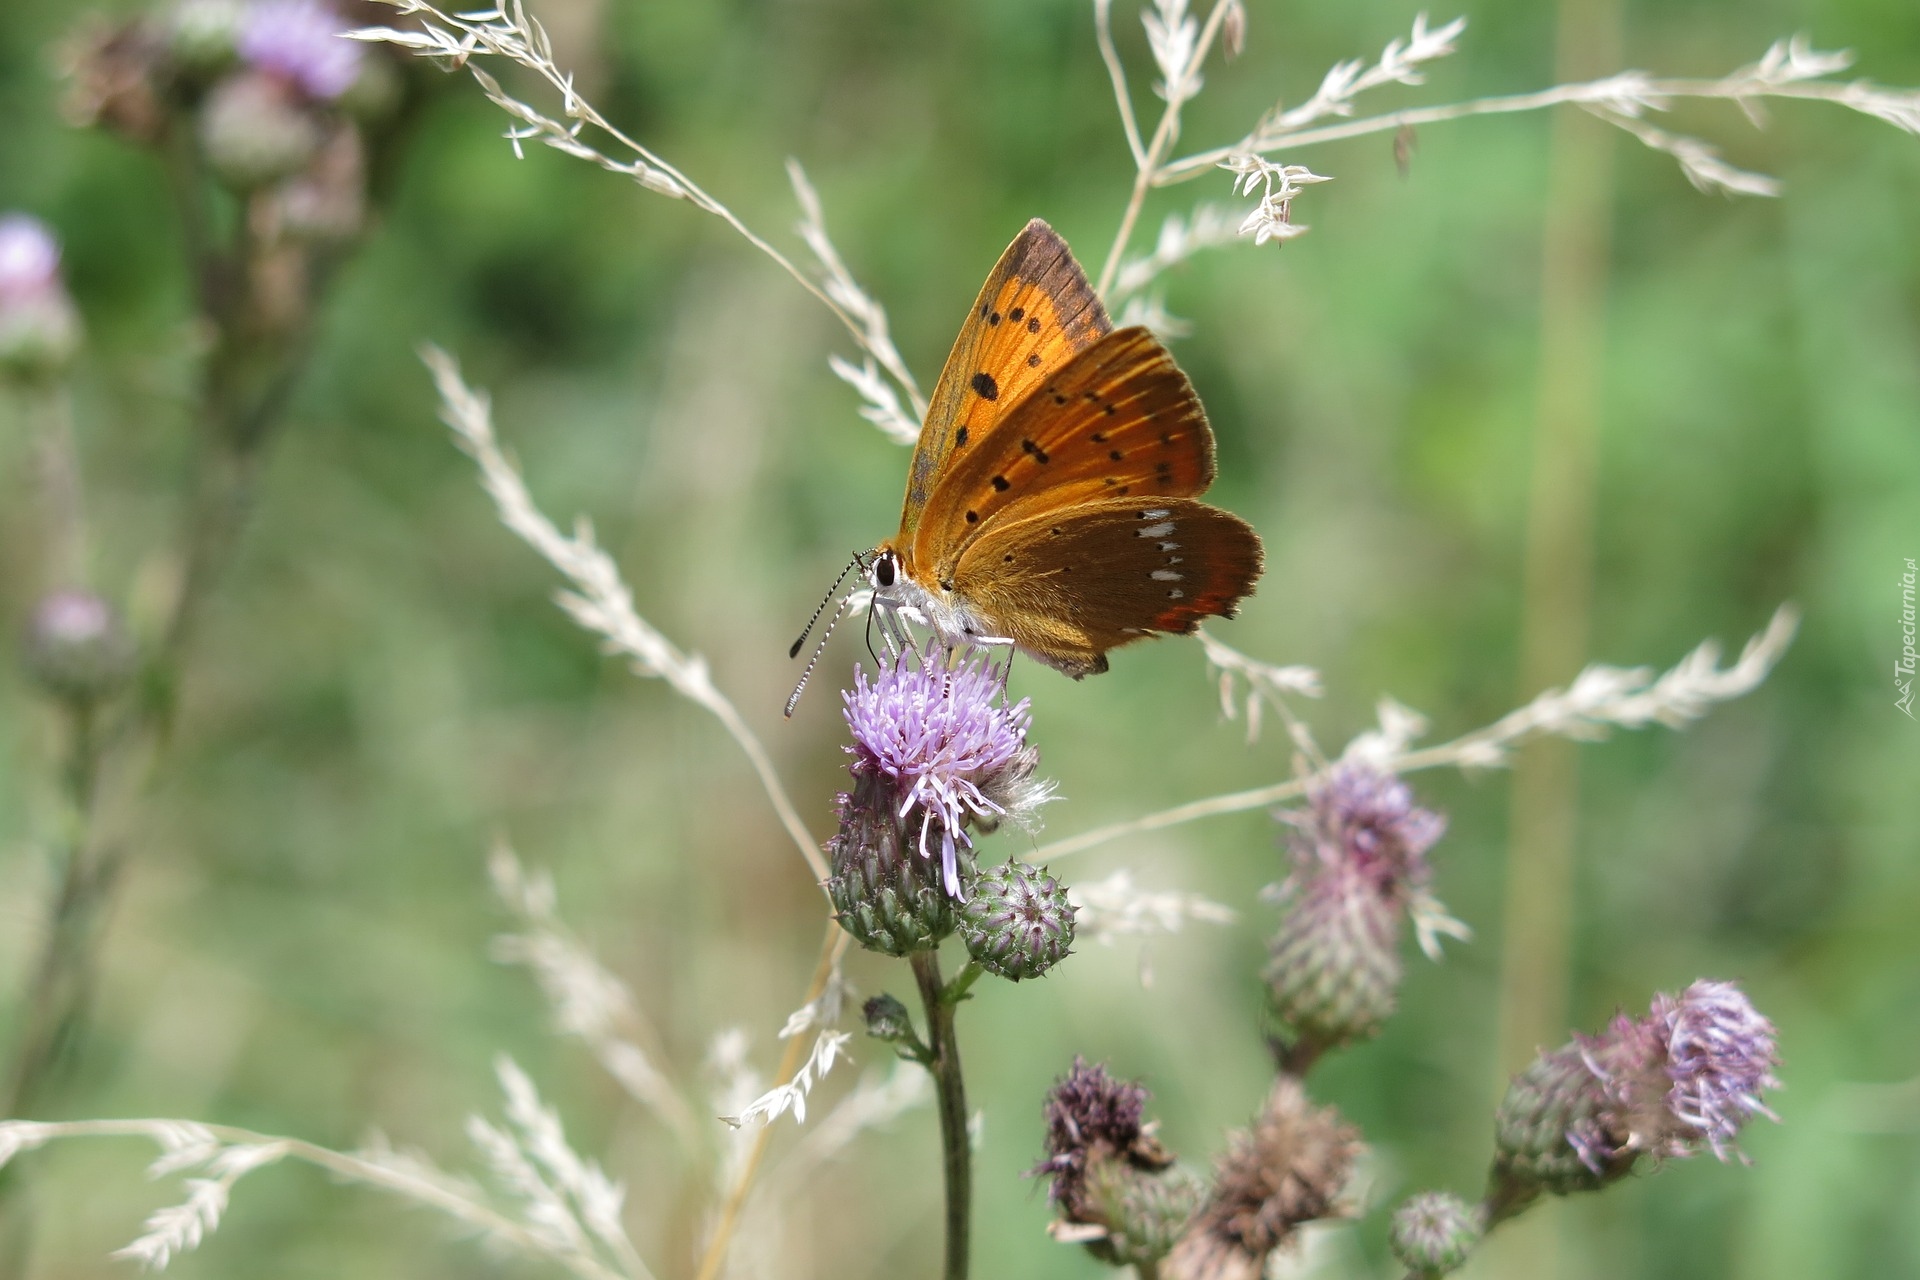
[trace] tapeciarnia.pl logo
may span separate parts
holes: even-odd
[[[1900,616],[1903,638],[1903,647],[1894,667],[1897,694],[1896,707],[1914,720],[1914,680],[1916,669],[1916,560],[1908,557],[1905,562],[1906,569],[1901,579],[1902,606]]]

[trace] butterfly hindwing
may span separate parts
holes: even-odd
[[[1041,381],[988,432],[956,451],[925,506],[913,541],[914,561],[944,580],[967,544],[996,520],[1017,519],[1031,509],[1053,510],[1106,498],[1144,496],[1193,497],[1207,489],[1215,470],[1212,435],[1197,395],[1166,349],[1143,327],[1112,331]]]
[[[904,554],[911,546],[922,512],[949,465],[1078,352],[1085,349],[1111,330],[1111,322],[1065,242],[1044,222],[1034,218],[1014,240],[989,275],[962,328],[935,387],[910,469],[897,544]]]
[[[996,522],[969,544],[952,571],[952,591],[1032,655],[1075,677],[1106,670],[1105,651],[1156,632],[1189,633],[1206,616],[1230,616],[1261,574],[1263,557],[1258,535],[1239,517],[1190,498],[1113,498]]]

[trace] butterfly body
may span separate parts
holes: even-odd
[[[1207,616],[1230,616],[1262,571],[1260,539],[1240,518],[1196,500],[1215,477],[1214,441],[1199,400],[1167,350],[1145,328],[1114,329],[1066,245],[1045,223],[1035,219],[1018,235],[987,279],[935,388],[911,468],[899,532],[877,549],[866,570],[876,605],[885,616],[903,613],[931,628],[946,644],[1009,644],[1076,678],[1106,671],[1108,650],[1155,633],[1187,633]]]

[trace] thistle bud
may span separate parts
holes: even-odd
[[[840,798],[840,829],[826,847],[832,872],[826,887],[840,924],[865,948],[895,957],[932,949],[955,929],[956,905],[938,882],[939,867],[913,853],[900,817],[897,790],[884,775],[856,769],[854,790]]]
[[[1773,1116],[1760,1097],[1765,1089],[1778,1087],[1774,1028],[1733,984],[1702,980],[1677,996],[1657,995],[1647,1017],[1617,1016],[1603,1033],[1541,1054],[1510,1086],[1496,1116],[1496,1152],[1489,1199],[1494,1222],[1514,1215],[1541,1195],[1598,1189],[1624,1176],[1641,1163],[1689,1157],[1706,1149],[1722,1160],[1739,1158],[1736,1136],[1754,1114]]]
[[[1207,1197],[1204,1179],[1179,1162],[1156,1170],[1143,1169],[1128,1160],[1104,1157],[1092,1161],[1087,1176],[1087,1194],[1094,1216],[1105,1229],[1104,1238],[1087,1242],[1090,1253],[1115,1266],[1137,1266],[1156,1263],[1169,1253]]]
[[[1019,862],[1010,862],[981,873],[972,883],[971,896],[960,910],[959,930],[971,957],[990,973],[1013,981],[1042,976],[1068,954],[1074,935],[1074,911],[1064,886],[1042,870]]]
[[[1411,792],[1401,780],[1358,763],[1342,764],[1310,792],[1307,809],[1280,815],[1296,829],[1291,845],[1294,870],[1282,891],[1285,907],[1266,972],[1276,1036],[1300,1070],[1321,1053],[1373,1036],[1394,1009],[1403,972],[1398,945],[1409,908],[1425,903],[1430,871],[1425,855],[1444,830],[1444,819],[1413,804]]]
[[[1395,1009],[1403,968],[1398,952],[1400,910],[1356,876],[1332,870],[1316,877],[1298,893],[1273,940],[1265,974],[1276,1031],[1283,1044],[1311,1046],[1314,1054],[1373,1037]]]
[[[882,993],[867,1000],[863,1006],[863,1016],[868,1034],[874,1038],[895,1044],[917,1044],[917,1038],[909,1012],[903,1003],[889,994]]]
[[[62,372],[79,349],[81,335],[80,319],[67,293],[59,271],[60,249],[51,232],[40,221],[27,215],[13,214],[0,218],[0,375],[25,383],[41,382]]]
[[[203,83],[232,66],[238,55],[238,46],[246,16],[245,6],[238,0],[183,0],[173,11],[168,20],[168,47],[175,70],[190,82]]]
[[[1393,1215],[1388,1242],[1396,1257],[1411,1271],[1422,1277],[1439,1277],[1461,1268],[1485,1233],[1481,1210],[1449,1192],[1424,1192],[1407,1199]]]
[[[200,140],[211,169],[226,185],[247,192],[302,170],[321,144],[321,127],[294,89],[284,79],[258,72],[245,72],[222,81],[208,96],[200,121]]]
[[[113,606],[99,596],[83,590],[60,590],[43,597],[31,615],[26,633],[25,664],[32,677],[52,696],[77,704],[90,703],[117,691],[134,669],[135,647]]]

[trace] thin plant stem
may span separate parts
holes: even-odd
[[[69,755],[62,770],[64,810],[60,843],[60,884],[48,924],[48,934],[23,1001],[23,1014],[6,1083],[4,1117],[20,1117],[32,1110],[53,1068],[77,1034],[89,999],[101,922],[120,863],[116,855],[95,848],[90,838],[102,743],[96,707],[82,700],[68,705]]]
[[[1592,604],[1593,534],[1614,133],[1576,111],[1555,116],[1541,254],[1539,370],[1523,574],[1520,673],[1523,688],[1570,678],[1584,662]],[[1539,1045],[1560,1040],[1569,1016],[1574,873],[1579,809],[1578,764],[1575,743],[1545,738],[1517,753],[1511,785],[1494,1069],[1495,1101]],[[1620,19],[1616,0],[1558,0],[1556,78],[1571,79],[1616,59]],[[1505,1274],[1550,1280],[1564,1270],[1556,1218],[1534,1219],[1500,1256]]]
[[[83,496],[69,394],[63,385],[33,388],[21,396],[30,432],[37,437],[44,511],[47,524],[46,545],[47,584],[54,587],[78,586],[87,580],[87,543]]]
[[[732,1235],[762,1165],[772,1137],[773,1125],[769,1123],[761,1127],[742,1170],[724,1200],[697,1273],[697,1280],[717,1280],[723,1266]],[[821,996],[847,946],[849,937],[836,921],[829,920],[816,967],[804,1003],[810,1003]],[[778,1072],[779,1084],[791,1083],[806,1053],[804,1037],[796,1035],[789,1038]]]
[[[963,1075],[955,1028],[955,999],[942,982],[936,951],[916,952],[909,958],[920,990],[927,1024],[927,1067],[934,1080],[938,1099],[943,1154],[946,1218],[945,1280],[964,1280],[968,1273],[971,1195],[971,1151]]]
[[[1193,79],[1206,57],[1230,6],[1227,0],[1216,0],[1177,85],[1168,85],[1168,101],[1144,158],[1138,158],[1136,175],[1115,240],[1104,263],[1095,292],[1104,298],[1112,285],[1148,191],[1154,184],[1159,168],[1178,135],[1180,111],[1186,99],[1184,85]],[[1117,86],[1124,92],[1124,83]]]

